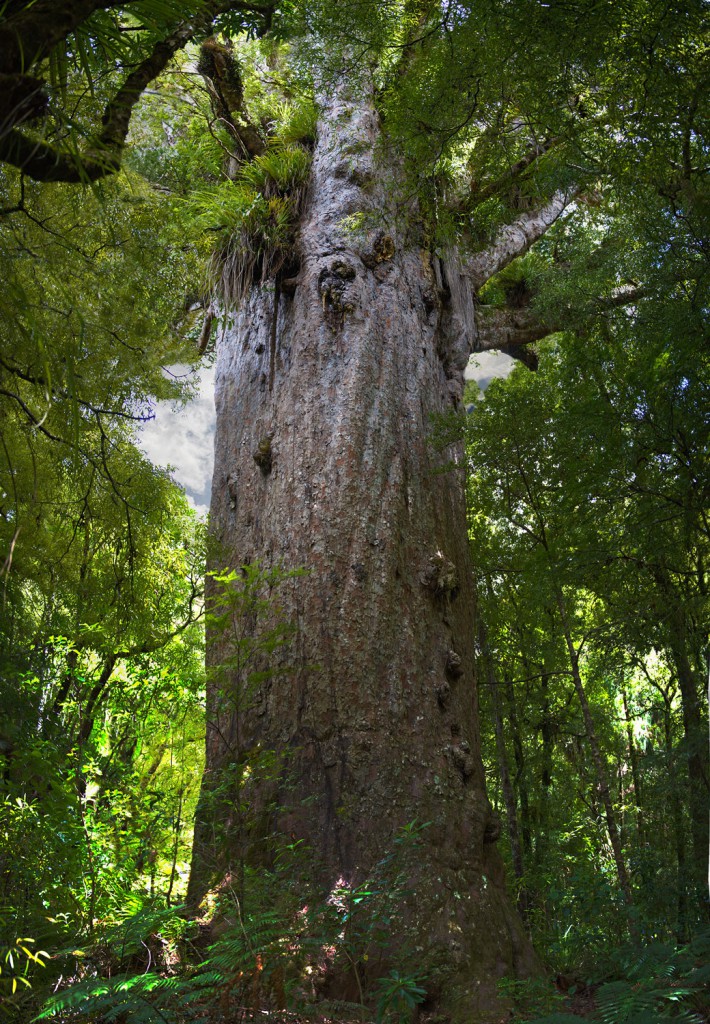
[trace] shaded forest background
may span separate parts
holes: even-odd
[[[248,1007],[305,1013],[315,997],[324,948],[353,963],[386,946],[392,904],[406,895],[406,864],[426,823],[413,821],[360,890],[324,898],[298,890],[298,859],[309,853],[281,841],[274,872],[245,869],[243,907],[216,890],[199,925],[182,915],[203,760],[205,620],[228,635],[246,673],[280,643],[282,633],[246,634],[264,602],[278,602],[279,573],[225,573],[217,582],[224,602],[204,609],[205,529],[174,482],[142,454],[137,433],[158,400],[190,401],[190,378],[173,368],[207,359],[239,296],[225,294],[224,263],[265,236],[281,245],[291,229],[289,195],[307,172],[316,116],[314,76],[360,61],[375,69],[381,115],[407,159],[408,185],[430,217],[432,249],[443,252],[453,237],[481,246],[508,218],[556,189],[575,192],[567,211],[527,255],[507,266],[478,296],[482,339],[506,333],[520,364],[481,396],[472,385],[459,412],[432,427],[432,445],[466,438],[470,527],[479,606],[478,669],[485,762],[511,891],[545,968],[540,978],[505,986],[517,1019],[574,1020],[592,1012],[605,1021],[707,1020],[708,950],[708,498],[708,57],[701,4],[603,3],[355,4],[342,11],[298,4],[184,5],[165,0],[89,5],[76,24],[43,34],[54,18],[47,5],[7,1],[0,10],[6,92],[0,148],[0,474],[0,1009],[14,1023],[43,1015],[61,1020],[208,1020]],[[426,997],[427,965],[396,964],[373,997],[330,1014],[407,1021]],[[216,31],[234,40],[243,90],[237,135],[221,115],[197,46]],[[30,30],[47,43],[12,68],[12,25],[38,15]],[[117,104],[118,89],[169,39],[173,48],[156,74]],[[228,161],[250,144],[263,160],[235,177]]]

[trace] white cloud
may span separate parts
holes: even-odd
[[[150,460],[158,466],[170,469],[174,478],[185,490],[190,501],[200,513],[206,513],[209,507],[214,457],[215,410],[214,405],[214,366],[201,368],[199,386],[195,398],[185,406],[177,409],[169,402],[158,403],[155,409],[155,418],[143,425],[139,433],[139,443]],[[510,357],[498,352],[487,352],[473,355],[465,372],[466,379],[474,379],[484,388],[491,378],[508,374],[515,362]],[[188,367],[171,367],[173,373],[191,373]]]
[[[212,478],[215,419],[214,396],[214,367],[205,367],[200,372],[200,382],[196,397],[185,406],[177,409],[169,402],[158,403],[155,409],[155,418],[144,425],[139,432],[139,443],[148,457],[155,465],[171,469],[173,477],[185,490],[190,500],[199,512],[206,512],[209,505]],[[179,372],[185,368],[173,367],[171,372]]]
[[[473,353],[465,370],[465,380],[474,380],[484,389],[490,380],[497,377],[507,377],[515,364],[515,360],[506,354],[495,350],[478,353]]]

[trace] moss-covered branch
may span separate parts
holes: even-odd
[[[40,78],[25,74],[25,69],[36,70],[35,65],[44,58],[51,48],[80,26],[94,11],[118,6],[108,1],[85,0],[71,5],[61,16],[47,18],[47,23],[29,50],[24,37],[35,26],[36,12],[55,5],[39,4],[10,18],[0,33],[0,51],[7,44],[7,51],[0,62],[0,85],[5,80],[5,100],[0,102],[0,115],[6,130],[0,137],[0,159],[38,181],[89,182],[111,175],[120,169],[133,110],[147,86],[158,77],[175,54],[197,34],[207,31],[218,14],[231,10],[263,17],[267,26],[273,13],[274,3],[240,3],[218,0],[205,4],[198,15],[180,23],[168,34],[154,43],[150,53],[134,68],[106,105],[102,119],[102,131],[85,148],[61,146],[24,132],[19,126],[30,118],[46,113],[47,103]]]

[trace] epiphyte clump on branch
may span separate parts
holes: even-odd
[[[213,36],[207,39],[201,44],[197,67],[197,72],[211,83],[217,98],[221,103],[225,115],[241,111],[244,103],[244,93],[240,66],[234,54],[233,46],[229,43],[223,43]]]

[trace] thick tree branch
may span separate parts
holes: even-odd
[[[212,333],[212,329],[215,318],[215,313],[211,306],[206,312],[205,317],[198,341],[198,352],[202,355],[206,350]]]
[[[262,16],[268,21],[273,12],[274,3],[235,3],[228,0],[211,0],[199,15],[178,25],[169,35],[155,43],[151,52],[131,73],[107,105],[102,118],[103,128],[97,139],[83,152],[57,148],[43,140],[25,136],[15,125],[20,122],[14,117],[5,119],[6,129],[0,138],[0,160],[9,163],[38,181],[89,182],[117,173],[120,167],[133,109],[147,87],[165,68],[174,54],[185,46],[197,32],[206,31],[216,16],[228,9]],[[75,19],[59,18],[57,24],[63,26],[61,34],[58,26],[46,33],[48,48],[75,28],[96,9],[118,6],[108,0],[77,0],[76,4],[69,6]],[[44,10],[46,6],[57,7],[52,0],[38,4],[33,10]],[[28,114],[18,107],[20,120],[25,120]],[[16,37],[21,43],[22,37],[19,28]],[[36,43],[32,51],[37,54],[38,48]]]
[[[610,296],[597,300],[600,305],[606,308],[615,308],[632,305],[645,297],[648,293],[648,289],[640,285],[623,285],[613,291]]]
[[[0,356],[0,366],[14,376],[32,385],[40,387],[46,391],[51,390],[53,396],[57,396],[66,402],[71,401],[73,397],[77,404],[91,412],[123,419],[138,423],[143,423],[154,418],[154,414],[142,415],[136,415],[120,408],[116,409],[99,406],[78,394],[74,396],[65,389],[52,387],[50,382],[42,375],[34,375]]]
[[[564,324],[552,318],[542,319],[538,313],[528,306],[516,308],[477,305],[476,310],[476,337],[473,352],[500,351],[523,362],[533,369],[538,365],[535,353],[525,347],[565,328]],[[606,311],[635,304],[648,293],[642,286],[625,286],[614,290],[610,295],[594,298],[593,306],[597,313],[603,315]]]
[[[535,162],[541,157],[563,141],[563,136],[557,136],[545,140],[530,147],[522,157],[508,168],[496,180],[481,188],[472,187],[471,198],[475,205],[493,196],[504,192]]]
[[[10,15],[0,27],[0,73],[11,75],[22,74],[45,58],[53,48],[90,17],[95,11],[128,5],[125,0],[121,3],[116,0],[65,0],[61,3],[51,0],[37,0],[37,2],[24,4],[23,9]]]
[[[499,308],[487,306],[478,306],[476,310],[476,321],[477,333],[474,351],[481,352],[492,350],[501,350],[516,349],[542,339],[555,331],[553,327],[541,321],[530,308],[516,309]]]
[[[91,148],[85,153],[60,151],[43,141],[33,140],[14,128],[0,142],[0,159],[12,164],[36,180],[73,182],[98,180],[119,170],[132,112],[143,91],[164,69],[174,54],[186,45],[200,25],[197,20],[181,24],[171,35],[156,43],[151,53],[128,77],[125,82],[108,104],[103,115],[103,131]],[[215,4],[206,18],[211,21]]]
[[[192,613],[199,594],[193,582],[188,611],[183,621],[172,630],[160,637],[149,640],[123,651],[114,651],[106,656],[100,675],[91,690],[83,710],[83,715],[80,730],[79,743],[84,744],[88,739],[93,729],[98,703],[110,680],[117,662],[144,654],[154,653],[164,648],[173,639],[202,617],[203,609],[198,607],[197,614]]]
[[[503,227],[489,248],[473,256],[465,265],[465,270],[471,279],[474,289],[478,290],[491,278],[516,258],[524,253],[542,236],[564,211],[577,194],[577,190],[557,191],[544,207],[525,213],[514,222]]]
[[[83,709],[79,734],[79,745],[84,746],[92,731],[95,718],[96,708],[99,700],[110,679],[119,656],[114,653],[107,656],[101,672],[90,693]]]
[[[476,311],[476,339],[473,352],[496,350],[522,362],[531,369],[537,369],[538,361],[537,356],[533,349],[526,347],[552,333],[554,329],[540,320],[530,308],[513,309],[479,306]]]
[[[217,39],[212,37],[202,42],[197,69],[205,81],[215,119],[227,128],[240,150],[236,153],[227,150],[230,162],[227,174],[232,178],[235,166],[245,160],[264,153],[266,146],[256,126],[250,122],[246,108],[240,66],[233,53],[231,45],[222,43]]]
[[[18,126],[28,120],[44,116],[48,108],[48,96],[45,90],[43,80],[33,76],[21,74],[7,74],[0,72],[0,137],[12,128]]]

